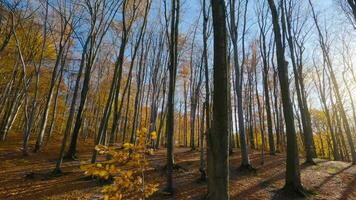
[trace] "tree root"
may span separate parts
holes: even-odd
[[[300,185],[291,184],[293,183],[288,183],[280,190],[283,195],[287,197],[294,198],[303,198],[309,196],[310,192],[309,192],[303,188],[303,186],[299,184]]]
[[[63,171],[61,169],[57,169],[57,168],[53,170],[51,174],[53,176],[59,176],[63,174]]]
[[[68,153],[63,157],[64,160],[69,161],[78,161],[79,159],[76,154]]]
[[[172,187],[165,187],[161,192],[163,195],[168,196],[172,196],[174,193],[174,188]]]
[[[252,166],[251,164],[245,165],[242,164],[237,170],[237,171],[242,173],[245,174],[255,174],[257,173],[257,169]]]
[[[311,160],[306,160],[302,165],[306,166],[310,166],[317,165],[317,163],[312,160],[310,161]]]
[[[206,183],[207,182],[207,178],[206,171],[202,169],[199,169],[200,173],[200,177],[197,181],[197,183]]]

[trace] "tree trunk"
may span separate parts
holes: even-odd
[[[276,49],[278,68],[278,72],[279,76],[282,99],[283,105],[283,109],[285,121],[287,134],[287,150],[286,173],[286,179],[285,183],[284,190],[289,192],[289,194],[294,195],[298,194],[299,195],[305,196],[305,192],[302,186],[301,181],[299,165],[298,146],[296,138],[296,133],[295,129],[293,112],[293,108],[290,97],[289,85],[288,72],[288,65],[285,59],[285,52],[284,48],[282,44],[282,39],[277,9],[275,5],[274,0],[268,0],[269,6],[271,11],[272,17],[273,30],[275,38]]]
[[[244,66],[245,58],[245,43],[246,21],[246,17],[248,0],[245,3],[244,17],[243,36],[242,40],[243,44],[243,60],[240,68],[238,61],[239,58],[238,53],[238,46],[237,29],[235,19],[235,0],[230,0],[230,32],[233,48],[234,67],[235,69],[236,84],[235,91],[236,89],[237,99],[238,119],[241,153],[242,156],[241,167],[246,169],[251,168],[250,160],[248,153],[248,147],[246,139],[246,133],[244,119],[242,99],[242,87],[243,79],[242,74],[243,76],[243,71],[242,67]]]
[[[209,155],[211,162],[209,162],[208,199],[217,200],[225,200],[229,199],[229,162],[228,158],[229,154],[229,136],[228,113],[228,76],[227,49],[227,36],[226,21],[225,0],[213,0],[212,3],[213,28],[214,36],[214,83],[213,106],[213,118],[212,129],[209,133],[209,151],[211,151]]]
[[[167,143],[167,184],[165,190],[167,193],[171,194],[174,192],[173,183],[174,148],[174,100],[175,94],[176,76],[178,61],[178,32],[179,20],[180,4],[180,0],[172,0],[171,4],[171,22],[169,44],[169,55],[170,53],[169,60],[170,58],[169,67],[169,84],[168,88],[167,113],[166,125]]]

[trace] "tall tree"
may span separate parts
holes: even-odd
[[[179,33],[178,29],[179,25],[180,0],[171,0],[171,17],[169,42],[169,83],[168,87],[167,114],[166,124],[167,144],[167,184],[165,190],[167,193],[172,194],[174,191],[173,184],[174,150],[174,101],[175,93],[176,77],[178,61],[178,39]],[[168,31],[168,24],[167,26],[167,33]],[[167,23],[169,23],[167,19]]]
[[[84,41],[85,42],[81,41],[82,49],[82,53],[79,68],[78,74],[75,83],[75,87],[71,103],[65,131],[63,138],[62,143],[59,154],[54,173],[62,173],[60,168],[63,160],[65,148],[66,148],[67,139],[70,135],[71,129],[72,131],[72,126],[75,115],[77,99],[80,92],[80,101],[77,115],[75,121],[75,125],[73,131],[72,140],[78,138],[75,136],[79,134],[80,127],[83,121],[83,114],[87,99],[87,95],[89,90],[89,86],[91,75],[91,70],[97,57],[98,52],[103,41],[103,39],[109,28],[120,6],[121,1],[115,2],[98,1],[94,2],[88,2],[85,6],[85,11],[88,12],[88,19],[91,23],[90,24],[88,33],[84,37]],[[81,78],[84,71],[84,79],[82,85],[81,92],[80,89]],[[73,159],[75,152],[74,150],[73,154],[69,154]]]
[[[242,93],[243,83],[243,68],[245,64],[245,38],[246,30],[247,12],[248,0],[245,2],[243,18],[243,31],[241,40],[242,40],[242,59],[241,66],[239,62],[238,47],[238,25],[239,19],[235,19],[235,8],[236,0],[229,0],[230,12],[230,34],[232,42],[233,50],[233,54],[235,73],[235,84],[236,84],[235,88],[237,96],[237,100],[238,120],[239,128],[240,142],[242,158],[241,164],[241,168],[250,169],[251,165],[248,153],[248,147],[246,139],[246,132],[244,120],[243,107],[242,99],[243,99]]]
[[[270,45],[267,45],[267,40],[266,38],[269,31],[268,28],[267,18],[265,16],[269,13],[264,11],[265,4],[263,4],[263,8],[259,10],[260,16],[258,22],[259,27],[260,31],[260,54],[262,59],[263,69],[263,85],[265,101],[265,106],[267,117],[267,125],[269,150],[271,155],[275,155],[275,148],[273,132],[272,117],[271,111],[271,107],[269,91],[269,71],[270,67],[269,63],[270,53],[270,49],[271,49]]]
[[[279,22],[279,17],[278,12],[274,0],[268,0],[269,6],[271,11],[273,28],[275,39],[278,70],[279,79],[281,91],[283,106],[283,111],[285,120],[287,135],[287,151],[286,172],[286,176],[284,190],[293,195],[298,195],[305,196],[305,192],[301,182],[300,172],[298,151],[298,147],[294,122],[293,107],[291,101],[289,88],[288,67],[287,61],[285,59],[285,50],[282,43],[282,39],[281,30]]]
[[[209,135],[210,127],[210,97],[209,78],[208,47],[208,39],[209,35],[208,31],[209,15],[209,10],[211,9],[207,9],[207,4],[206,0],[203,0],[203,31],[203,56],[204,68],[205,90],[205,100],[204,104],[205,112],[205,126],[206,133],[205,131],[206,145],[207,153],[209,153],[209,140],[207,136]],[[200,169],[201,175],[201,179],[204,180],[206,175],[205,163],[202,163],[202,165]],[[207,160],[206,158],[207,164],[209,161],[209,154],[207,154]],[[202,158],[204,158],[204,152],[202,152]],[[202,137],[203,137],[204,140],[204,134]]]
[[[209,133],[209,158],[210,159],[208,168],[208,199],[216,200],[217,199],[225,200],[229,199],[229,151],[229,133],[228,100],[228,83],[229,79],[227,57],[227,38],[226,17],[225,0],[212,0],[212,13],[213,21],[214,43],[214,71],[213,75],[214,79],[213,108],[213,114],[212,129]]]
[[[41,147],[48,120],[48,117],[50,108],[50,104],[52,100],[55,89],[55,85],[58,79],[60,82],[61,77],[60,77],[63,72],[64,65],[62,61],[65,60],[66,55],[65,50],[69,47],[67,47],[73,33],[73,31],[68,32],[69,28],[73,24],[72,20],[73,16],[73,12],[66,13],[64,12],[59,14],[61,18],[61,24],[59,32],[60,36],[59,39],[59,43],[57,49],[57,55],[55,63],[53,68],[52,75],[50,83],[50,87],[47,95],[46,100],[45,106],[41,117],[39,133],[37,138],[34,151],[37,152]],[[50,127],[54,124],[52,123]],[[56,96],[58,96],[57,94],[56,92]]]
[[[315,164],[312,157],[315,157],[314,146],[313,134],[311,124],[311,120],[310,116],[309,109],[305,93],[306,93],[304,86],[303,71],[303,64],[302,51],[299,55],[299,59],[297,59],[295,43],[296,40],[300,39],[300,35],[296,35],[292,31],[293,26],[292,22],[292,18],[294,14],[293,7],[296,7],[298,5],[293,4],[292,1],[288,1],[288,6],[286,1],[284,1],[284,5],[282,5],[282,12],[285,16],[282,16],[282,28],[285,35],[288,43],[290,56],[292,64],[296,89],[297,99],[300,115],[301,120],[304,139],[304,144],[306,155],[306,163],[311,164]],[[295,29],[300,27],[294,27]]]

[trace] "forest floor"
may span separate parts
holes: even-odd
[[[21,138],[8,138],[8,142],[0,142],[0,200],[61,199],[101,199],[100,184],[94,180],[87,180],[80,169],[80,165],[90,162],[93,144],[89,142],[80,141],[78,153],[80,161],[65,161],[62,166],[64,174],[58,177],[47,176],[54,168],[56,159],[58,156],[60,140],[52,140],[41,152],[25,157],[21,155]],[[240,154],[237,150],[231,155],[230,166],[230,191],[231,199],[289,199],[278,193],[279,189],[283,187],[285,174],[285,157],[283,153],[272,156],[266,155],[264,165],[261,164],[261,154],[257,151],[251,152],[250,157],[253,165],[258,171],[254,174],[241,173],[237,169],[240,163]],[[302,182],[311,194],[307,199],[347,200],[356,199],[356,166],[352,166],[348,163],[316,159],[317,165],[313,166],[301,165]],[[197,199],[203,199],[207,189],[206,183],[198,183],[199,174],[199,152],[184,148],[175,148],[175,161],[182,168],[174,172],[174,180],[176,191],[173,196],[166,196],[159,191],[150,199],[168,199],[172,200]],[[165,173],[163,169],[166,160],[164,148],[155,152],[149,159],[152,168],[145,174],[149,182],[159,183],[162,189],[165,184]]]

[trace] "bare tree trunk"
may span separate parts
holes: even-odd
[[[51,118],[51,122],[49,126],[49,128],[47,134],[47,138],[46,143],[48,143],[52,135],[55,124],[56,117],[58,105],[58,101],[60,85],[61,85],[63,76],[63,71],[62,69],[58,78],[58,83],[54,98],[53,107]],[[64,67],[64,62],[63,65]]]
[[[255,77],[255,86],[256,84],[255,90],[257,105],[258,114],[259,118],[259,122],[261,137],[261,143],[262,141],[261,148],[261,163],[262,165],[264,164],[265,150],[265,146],[264,148],[265,143],[264,126],[263,109],[261,105],[260,98],[257,85],[258,85],[257,78],[258,78],[257,73],[257,62],[256,65],[254,69]]]
[[[74,118],[75,106],[79,90],[80,82],[81,78],[84,68],[84,62],[85,54],[83,53],[82,56],[80,66],[76,80],[75,85],[74,91],[68,116],[65,130],[60,150],[59,157],[56,162],[56,166],[53,173],[58,174],[62,173],[60,168],[63,160],[65,148],[67,141],[67,139],[70,135],[71,128],[72,126],[72,122]],[[87,50],[86,49],[89,42],[89,38],[88,38],[85,43],[83,47],[83,52]]]
[[[199,180],[205,182],[206,180],[206,169],[205,151],[204,147],[205,133],[204,127],[205,109],[205,102],[202,107],[201,116],[201,120],[200,137],[200,166],[199,170],[201,175]]]
[[[89,90],[91,75],[91,70],[94,64],[97,57],[98,50],[100,49],[103,39],[107,32],[120,6],[120,1],[113,2],[108,5],[101,1],[96,1],[94,5],[87,4],[90,11],[91,17],[91,29],[88,36],[89,40],[89,45],[88,52],[84,52],[85,54],[85,66],[84,78],[81,91],[79,107],[77,113],[73,130],[71,143],[68,151],[66,157],[71,159],[76,160],[76,152],[77,142],[79,135],[80,129],[83,122],[83,117],[86,105],[87,97]],[[102,9],[102,12],[107,12],[108,14],[103,16],[99,13],[99,9]]]
[[[323,111],[325,115],[328,128],[332,139],[333,153],[333,159],[337,161],[341,159],[339,151],[338,141],[336,136],[335,133],[332,120],[327,104],[326,100],[325,85],[325,77],[323,77],[323,81],[322,81],[318,71],[317,70],[316,66],[314,66],[316,69],[316,75],[318,82],[315,79],[314,83],[318,91],[319,97],[322,107]]]
[[[185,80],[184,79],[183,87],[184,103],[184,146],[187,147],[188,143],[187,138],[188,136],[187,137],[188,131],[188,122],[187,105],[187,97],[188,99],[187,84]]]
[[[69,41],[69,36],[64,36],[64,31],[68,31],[66,29],[61,31],[60,35],[61,33],[60,39],[58,53],[54,67],[52,73],[51,81],[50,82],[50,86],[46,99],[46,101],[43,113],[41,118],[40,125],[39,133],[36,142],[34,151],[36,152],[40,150],[42,143],[47,124],[50,105],[51,102],[53,97],[53,93],[56,81],[58,78],[58,67],[60,67],[60,73],[62,73],[63,67],[61,60],[66,58],[62,58],[68,39]],[[47,19],[48,11],[48,1],[46,1],[46,17]],[[45,25],[44,25],[44,31],[46,34],[47,30],[47,26]],[[68,23],[66,21],[63,27],[67,28]],[[43,48],[45,47],[44,43]],[[46,21],[45,19],[45,23],[46,25]]]
[[[291,13],[287,13],[286,12],[286,17],[282,16],[282,23],[283,30],[287,36],[287,40],[290,51],[290,56],[292,63],[295,81],[296,90],[298,103],[303,130],[304,142],[305,151],[306,155],[306,163],[311,164],[315,164],[312,157],[315,157],[313,135],[311,125],[310,115],[306,99],[304,95],[305,91],[303,91],[304,87],[302,87],[303,83],[302,72],[301,65],[297,66],[297,63],[295,54],[294,43],[293,41],[296,36],[292,35]],[[287,7],[285,3],[282,9],[282,13],[284,13],[284,9],[287,12]],[[293,8],[288,8],[289,10]]]
[[[248,154],[248,147],[246,139],[245,126],[243,117],[244,117],[243,111],[242,98],[243,69],[242,69],[245,63],[245,44],[246,22],[246,15],[247,11],[248,1],[245,2],[243,30],[242,42],[243,60],[241,66],[239,65],[238,56],[238,49],[237,40],[238,42],[237,34],[237,30],[235,16],[235,0],[230,0],[230,32],[233,48],[233,53],[234,63],[236,82],[236,86],[235,88],[237,96],[238,118],[240,141],[242,159],[241,164],[241,168],[247,169],[251,168],[250,160]]]
[[[254,132],[253,123],[254,120],[253,113],[253,76],[250,68],[248,71],[248,91],[248,114],[249,118],[248,122],[249,126],[249,138],[251,149],[255,149],[255,144],[253,132]],[[250,67],[251,69],[251,66]]]
[[[225,0],[213,0],[212,3],[213,28],[214,32],[214,83],[213,106],[213,118],[212,129],[209,133],[209,155],[210,163],[209,161],[208,180],[208,199],[217,200],[229,200],[229,162],[228,158],[229,154],[229,136],[228,113],[228,87],[229,73],[227,59],[227,36],[226,19]]]
[[[205,81],[205,103],[204,101],[205,114],[206,118],[205,119],[205,128],[206,132],[203,134],[205,134],[206,142],[206,150],[207,154],[206,155],[206,159],[208,167],[208,169],[203,171],[203,169],[200,170],[201,174],[201,178],[202,176],[210,173],[206,170],[208,170],[211,163],[210,159],[211,157],[211,151],[209,150],[210,146],[209,141],[210,121],[210,96],[209,81],[208,52],[207,48],[208,39],[208,35],[207,28],[209,19],[209,15],[207,11],[208,9],[207,10],[206,0],[203,0],[203,50],[204,70],[205,71],[204,75]]]
[[[129,118],[129,113],[128,115],[129,111],[130,103],[131,85],[131,80],[132,80],[129,76],[128,85],[128,94],[126,102],[125,118],[124,122],[123,133],[122,143],[125,143],[126,138],[127,126]]]
[[[163,88],[162,97],[162,102],[161,109],[160,124],[159,126],[157,140],[155,145],[155,149],[158,149],[160,147],[160,143],[162,134],[162,130],[164,123],[164,121],[166,117],[166,112],[167,114],[165,107],[164,107],[166,103],[165,104],[166,96],[166,80],[167,80],[164,76],[163,81],[162,90]]]
[[[167,112],[166,126],[167,142],[167,184],[165,190],[167,193],[171,194],[174,192],[173,183],[174,148],[174,102],[176,81],[176,77],[178,61],[178,30],[179,22],[180,4],[180,0],[171,0],[171,23],[170,27],[169,48],[169,56],[170,61],[169,64],[169,82],[168,89]],[[167,30],[168,32],[168,25]]]
[[[282,44],[282,39],[277,9],[275,5],[274,0],[268,0],[268,1],[272,16],[273,30],[275,38],[276,50],[281,93],[282,95],[283,109],[285,121],[287,132],[287,150],[286,173],[286,180],[284,188],[290,195],[298,195],[305,196],[305,192],[303,187],[301,183],[300,171],[299,167],[298,144],[297,144],[295,127],[294,123],[293,108],[290,97],[289,85],[288,74],[288,65],[285,59],[285,50]]]

